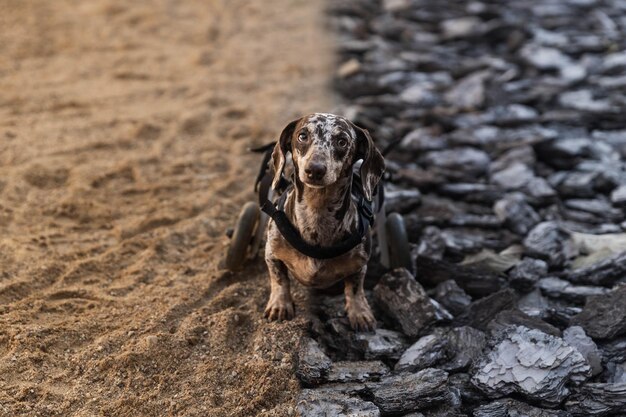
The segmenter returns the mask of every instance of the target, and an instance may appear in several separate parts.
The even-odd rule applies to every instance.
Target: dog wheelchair
[[[271,187],[272,175],[269,163],[275,143],[271,143],[250,151],[265,154],[254,188],[259,197],[259,202],[248,201],[241,210],[234,228],[229,234],[230,238],[225,260],[225,268],[232,271],[242,268],[246,262],[257,257],[265,236],[266,228],[270,218],[274,219],[283,237],[296,249],[308,256],[320,259],[327,259],[342,255],[361,243],[362,239],[371,227],[374,231],[377,238],[381,264],[388,269],[402,267],[413,270],[408,239],[403,218],[399,213],[386,213],[384,201],[384,178],[379,182],[371,203],[363,197],[362,187],[358,171],[358,162],[353,168],[353,181],[351,189],[352,197],[357,206],[359,217],[359,230],[346,240],[331,248],[312,246],[305,242],[287,218],[282,208],[288,189],[292,186],[291,181],[283,175],[276,193]],[[273,201],[278,196],[277,202]]]

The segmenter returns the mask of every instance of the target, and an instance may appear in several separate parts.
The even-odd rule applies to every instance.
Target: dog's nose
[[[324,176],[326,172],[326,166],[319,163],[311,162],[306,166],[305,171],[307,178],[313,180],[317,181],[321,180]]]

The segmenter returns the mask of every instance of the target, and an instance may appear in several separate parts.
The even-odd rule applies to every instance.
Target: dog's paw
[[[365,332],[373,331],[376,327],[376,320],[367,302],[363,303],[355,303],[347,308],[347,313],[350,324],[353,330],[358,331],[367,331]]]
[[[293,301],[282,298],[270,298],[264,312],[265,317],[272,321],[277,320],[281,321],[284,320],[291,320],[295,314]]]

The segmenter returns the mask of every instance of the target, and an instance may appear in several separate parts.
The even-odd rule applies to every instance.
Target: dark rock
[[[581,326],[589,336],[595,339],[607,339],[626,334],[626,294],[626,286],[621,286],[609,293],[602,295],[589,297],[583,311],[572,320],[572,324]]]
[[[588,266],[575,269],[572,271],[566,271],[563,275],[567,280],[577,284],[583,284],[607,286],[612,286],[620,280],[626,275],[626,251],[598,261]]]
[[[395,212],[403,214],[408,212],[420,204],[421,200],[421,193],[417,190],[406,190],[400,189],[390,190],[385,187],[385,205],[387,212]]]
[[[450,372],[458,372],[470,368],[480,357],[487,343],[486,335],[481,331],[467,326],[452,328],[446,335],[448,343],[448,360],[439,366],[440,368]]]
[[[502,286],[504,280],[496,274],[482,269],[471,267],[465,267],[447,262],[422,256],[418,256],[416,260],[416,270],[420,272],[420,281],[427,285],[436,285],[445,281],[452,279],[465,291],[470,295],[479,297],[488,295],[498,291]]]
[[[569,233],[563,229],[555,222],[542,222],[533,228],[524,240],[524,245],[529,255],[540,258],[545,259],[551,267],[559,268],[567,264],[572,257],[578,252],[571,241]]]
[[[471,303],[472,300],[470,296],[466,294],[464,290],[458,286],[458,284],[453,280],[447,280],[437,285],[435,292],[434,298],[450,312],[455,316],[463,313]]]
[[[461,254],[475,253],[482,249],[485,246],[489,247],[487,239],[483,235],[475,233],[469,230],[456,229],[449,229],[443,230],[441,235],[446,245],[446,249],[452,253]]]
[[[422,233],[417,250],[417,255],[424,256],[436,259],[441,259],[443,256],[446,248],[446,244],[442,236],[440,229],[434,226],[427,226],[422,232]]]
[[[557,306],[546,309],[546,310],[542,316],[542,319],[551,324],[560,328],[560,329],[564,329],[570,326],[573,318],[583,310],[579,307],[569,306]]]
[[[571,172],[558,172],[550,177],[549,180],[551,186],[555,188],[561,196],[568,197],[593,197],[595,194],[595,184],[599,175],[594,172],[579,172],[573,171]]]
[[[451,320],[452,316],[437,302],[429,298],[423,288],[411,275],[406,269],[396,269],[382,277],[374,289],[375,300],[380,307],[406,335],[413,338],[419,335],[434,324],[447,320]]]
[[[518,190],[525,186],[532,180],[535,178],[533,171],[525,164],[516,162],[503,170],[495,173],[491,175],[491,182],[506,190]]]
[[[452,88],[445,94],[445,100],[451,105],[460,109],[471,110],[479,108],[482,106],[485,100],[485,82],[490,75],[490,73],[485,71],[480,71],[469,75],[462,79]]]
[[[583,159],[593,157],[593,141],[586,137],[560,137],[555,139],[542,142],[535,145],[536,152],[540,159],[557,168],[563,168],[567,169],[572,168]]]
[[[406,350],[395,366],[395,371],[417,371],[430,367],[436,367],[451,372],[458,372],[468,369],[481,355],[486,345],[486,336],[482,331],[465,326],[449,329],[436,329],[433,333],[423,337]]]
[[[519,299],[517,303],[518,308],[522,311],[528,315],[532,317],[538,317],[543,318],[545,311],[551,307],[554,303],[543,295],[539,289],[536,288],[531,291],[522,295]]]
[[[492,203],[498,200],[504,194],[500,187],[489,184],[461,183],[445,183],[440,186],[438,190],[441,194],[456,198],[462,199],[467,202]]]
[[[575,394],[571,396],[565,404],[565,408],[574,416],[586,417],[591,416],[598,416],[623,415],[624,410],[626,410],[626,383],[615,384],[605,383],[589,383],[580,388]]]
[[[565,207],[576,210],[582,211],[600,216],[601,216],[608,221],[617,222],[623,218],[623,213],[621,210],[613,208],[607,200],[603,199],[571,199],[564,202]]]
[[[544,178],[539,177],[535,177],[527,183],[524,187],[522,191],[528,196],[529,200],[532,204],[540,205],[544,205],[549,203],[553,201],[557,194],[556,192]]]
[[[395,366],[395,371],[418,371],[427,368],[432,367],[445,360],[447,356],[448,341],[444,332],[440,331],[435,331],[434,333],[421,337],[417,342],[412,345],[404,352]]]
[[[525,258],[509,272],[509,282],[512,287],[520,291],[527,292],[533,289],[538,280],[546,275],[548,270],[547,264],[543,261],[539,259],[529,258]]]
[[[389,368],[380,361],[341,361],[333,363],[328,371],[327,382],[363,382],[367,381],[378,380],[389,373]]]
[[[480,176],[486,173],[490,162],[489,156],[485,152],[470,148],[459,148],[439,151],[432,151],[425,154],[422,161],[425,165],[431,167],[433,170],[451,178],[459,178]]]
[[[448,402],[451,396],[447,382],[448,374],[444,371],[432,368],[428,368],[416,373],[404,373],[383,378],[379,383],[365,384],[371,390],[372,400],[379,408],[382,415],[392,415],[413,412]]]
[[[506,196],[494,204],[494,211],[499,219],[513,232],[524,236],[537,224],[541,221],[540,217],[532,207],[527,203],[523,194],[519,193],[514,193]]]
[[[515,393],[548,407],[555,407],[570,394],[568,386],[582,384],[590,374],[590,368],[578,350],[564,343],[561,339],[539,331],[517,326],[503,332],[500,339],[494,344],[493,348],[478,365],[471,382],[491,398],[496,398]]]
[[[607,378],[606,382],[616,384],[626,383],[626,362],[618,363],[613,362],[609,362],[606,366],[607,372]]]
[[[615,189],[611,194],[611,202],[616,206],[621,207],[625,207],[626,205],[626,185],[621,185],[621,186]]]
[[[499,312],[493,320],[488,324],[488,330],[493,334],[505,329],[510,326],[522,326],[530,329],[534,329],[560,338],[562,332],[557,328],[536,317],[532,317],[517,309],[512,309]]]
[[[449,376],[449,384],[452,390],[460,392],[461,399],[464,406],[472,405],[471,406],[483,403],[487,400],[484,394],[475,387],[471,382],[471,376],[466,373],[457,373]]]
[[[536,158],[534,150],[531,146],[519,146],[505,152],[494,161],[490,166],[491,172],[495,172],[502,171],[514,165],[519,164],[525,167],[535,166],[536,162]]]
[[[360,352],[365,359],[397,360],[408,345],[406,339],[401,333],[390,330],[377,328],[374,332],[363,333],[361,332],[354,334],[354,339],[355,349]]]
[[[449,221],[449,224],[453,226],[457,226],[461,227],[465,226],[469,227],[490,228],[499,228],[502,224],[502,220],[495,216],[491,215],[458,214],[452,217]],[[475,246],[474,240],[467,246],[473,250]]]
[[[297,359],[296,375],[305,386],[311,386],[318,385],[325,382],[332,364],[331,360],[322,350],[316,341],[305,336],[300,342]]]
[[[515,293],[510,289],[505,289],[473,302],[469,307],[466,313],[458,318],[459,322],[481,330],[486,330],[489,322],[501,311],[511,309],[515,307],[516,301]]]
[[[607,362],[615,362],[617,363],[626,362],[626,337],[607,342],[602,344],[601,346],[604,356],[604,360]]]
[[[559,103],[564,107],[591,113],[611,113],[619,110],[607,99],[595,99],[593,96],[593,92],[587,89],[564,92],[559,98]]]
[[[372,402],[366,401],[343,394],[326,390],[321,391],[310,389],[305,389],[300,394],[298,398],[296,408],[298,416],[305,417],[335,416],[342,417],[378,417],[381,415],[379,410]]]
[[[478,34],[482,29],[482,22],[479,18],[472,16],[465,16],[467,17],[462,17],[444,20],[440,24],[440,29],[445,39],[460,38],[464,38],[469,36]]]
[[[588,286],[582,286],[572,285],[570,282],[553,277],[548,277],[539,280],[537,287],[541,289],[542,293],[547,296],[553,298],[561,299],[580,304],[584,304],[588,297],[596,295],[601,295],[608,292],[607,288]]]
[[[579,326],[573,326],[566,329],[563,333],[563,340],[569,344],[569,345],[574,347],[584,356],[591,368],[592,377],[602,372],[602,355],[597,346],[593,341],[593,340],[586,335],[583,328]]]
[[[469,255],[464,258],[461,264],[465,266],[470,266],[490,271],[498,274],[502,274],[509,270],[520,262],[520,258],[523,252],[523,248],[519,245],[513,245],[498,253],[496,253],[489,249],[484,249],[478,253],[473,255]]]
[[[504,399],[492,402],[492,403],[483,405],[474,410],[473,417],[572,417],[568,412],[556,410],[548,410],[535,407],[522,402],[511,399]]]

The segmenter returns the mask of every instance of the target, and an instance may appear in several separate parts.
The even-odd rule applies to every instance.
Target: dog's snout
[[[327,169],[325,165],[321,163],[311,162],[305,167],[305,171],[307,178],[313,180],[318,181],[322,179],[326,173]]]

